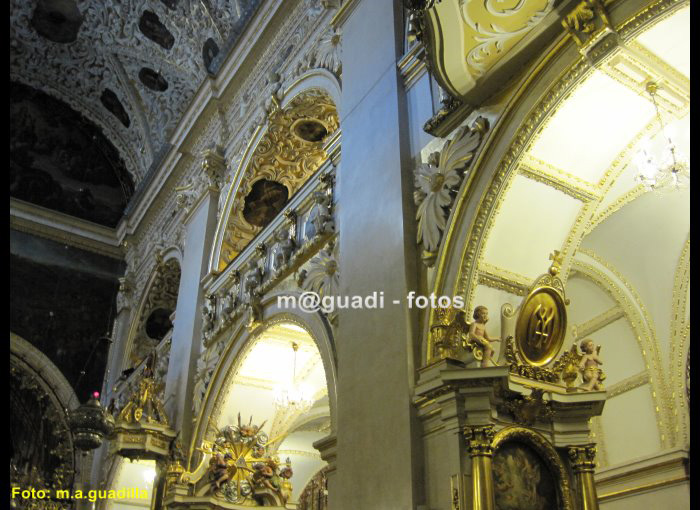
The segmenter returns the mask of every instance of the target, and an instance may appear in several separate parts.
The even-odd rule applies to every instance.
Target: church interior
[[[655,510],[690,508],[690,1],[684,0],[10,0],[10,508],[31,510],[240,510],[263,506],[279,510]]]

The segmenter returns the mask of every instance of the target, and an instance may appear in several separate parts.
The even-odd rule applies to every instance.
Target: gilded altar
[[[589,339],[569,346],[567,342],[567,300],[563,283],[558,276],[561,258],[555,251],[549,271],[533,281],[516,313],[506,307],[502,312],[510,316],[514,333],[502,339],[487,336],[485,327],[488,317],[477,308],[473,322],[466,320],[465,311],[445,310],[436,313],[436,323],[430,328],[435,353],[440,359],[420,369],[415,401],[423,427],[426,450],[440,453],[440,461],[429,467],[445,474],[441,484],[453,510],[514,510],[519,509],[546,510],[598,509],[594,477],[596,445],[591,441],[590,418],[601,415],[606,397],[601,384],[604,378],[595,344]],[[486,346],[502,341],[497,363],[484,364]]]

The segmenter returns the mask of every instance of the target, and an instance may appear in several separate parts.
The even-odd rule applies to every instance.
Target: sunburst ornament
[[[231,425],[222,428],[211,445],[200,450],[211,455],[208,471],[211,487],[215,495],[223,498],[228,502],[241,504],[254,499],[269,499],[268,503],[274,506],[283,505],[291,493],[291,485],[289,481],[293,473],[289,459],[284,463],[269,454],[269,447],[280,438],[270,440],[262,430],[265,422],[260,425],[252,425],[252,416],[248,424],[242,424],[239,412],[237,426]]]
[[[310,260],[308,267],[305,271],[302,286],[304,290],[315,292],[320,296],[332,296],[337,295],[339,287],[339,272],[337,260],[337,242],[332,248],[328,247],[320,252]]]

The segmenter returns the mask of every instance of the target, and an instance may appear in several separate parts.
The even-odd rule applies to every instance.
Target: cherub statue
[[[275,254],[274,263],[275,270],[279,271],[283,267],[289,262],[295,247],[294,240],[290,239],[290,234],[288,228],[282,228],[276,232],[276,237],[278,244],[278,249]]]
[[[497,366],[492,357],[494,352],[490,342],[499,342],[501,338],[490,338],[486,331],[485,325],[488,321],[488,308],[482,305],[475,307],[473,315],[474,321],[470,325],[468,333],[469,341],[474,342],[480,346],[483,350],[483,356],[481,362],[481,367],[487,367],[490,362],[493,366]]]
[[[209,468],[211,483],[216,490],[220,489],[223,484],[232,478],[231,465],[232,456],[228,453],[223,454],[221,453],[215,453],[211,458],[209,462]],[[234,466],[233,470],[235,474],[236,469]]]
[[[583,354],[579,363],[579,371],[581,372],[583,383],[580,387],[581,389],[598,391],[603,389],[602,382],[605,378],[603,371],[598,367],[603,364],[599,357],[600,345],[596,347],[594,343],[591,339],[586,339],[581,342],[580,346]]]

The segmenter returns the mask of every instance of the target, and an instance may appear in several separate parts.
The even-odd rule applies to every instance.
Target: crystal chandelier
[[[667,126],[664,126],[656,98],[658,86],[655,82],[649,82],[646,87],[646,91],[650,96],[655,109],[656,115],[662,134],[665,139],[665,144],[659,157],[655,157],[650,147],[643,147],[636,155],[635,162],[638,169],[637,179],[646,189],[661,192],[689,188],[690,180],[690,165],[679,153],[667,130]]]
[[[304,413],[311,408],[313,402],[310,388],[306,385],[296,383],[296,362],[297,358],[298,344],[292,342],[292,347],[294,352],[293,369],[293,374],[289,385],[281,385],[276,388],[274,394],[274,404],[278,409],[282,409]]]

